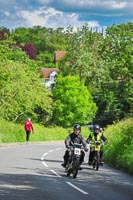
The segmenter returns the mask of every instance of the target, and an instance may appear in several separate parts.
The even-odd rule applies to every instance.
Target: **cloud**
[[[95,26],[99,26],[98,22],[94,21],[87,21],[89,22],[84,21],[80,21],[79,18],[78,14],[72,13],[64,13],[53,8],[41,7],[40,9],[32,11],[33,12],[26,10],[22,10],[18,12],[17,11],[17,16],[22,19],[23,19],[26,26],[35,26],[37,25],[47,27],[51,27],[55,28],[60,27],[67,27],[70,25],[76,28],[84,24],[84,23],[88,23],[89,25],[93,27]]]
[[[27,0],[0,0],[0,18],[1,26],[6,26],[10,28],[21,27],[30,27],[39,25],[42,26],[55,28],[60,27],[67,27],[70,25],[74,27],[78,27],[84,25],[82,24],[88,23],[90,27],[108,26],[114,24],[118,24],[122,23],[133,22],[133,4],[132,0],[35,0],[31,1]]]
[[[67,5],[77,7],[77,8],[88,9],[97,7],[101,8],[102,7],[108,9],[121,9],[125,8],[128,2],[127,1],[113,0],[101,0],[103,1],[99,0],[83,0],[79,1],[75,0],[68,1],[70,0],[63,0],[61,1],[67,4]]]
[[[38,2],[42,3],[44,5],[50,4],[52,1],[50,0],[38,0]]]
[[[10,14],[10,12],[6,11],[3,13],[7,16],[11,15]]]
[[[131,11],[131,7],[133,10],[133,5],[132,0],[78,0],[80,1],[76,0],[48,0],[48,4],[47,5],[55,8],[58,10],[66,12],[71,12],[75,11],[76,13],[79,12],[93,12],[97,13],[101,11],[107,13],[108,11],[113,12],[113,11],[116,12],[116,11],[119,12]],[[39,0],[39,2],[43,5],[47,4],[46,3],[46,0]]]

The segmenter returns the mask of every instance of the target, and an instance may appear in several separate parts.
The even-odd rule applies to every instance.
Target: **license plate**
[[[80,155],[80,149],[79,148],[75,148],[74,150],[74,154],[79,155]]]

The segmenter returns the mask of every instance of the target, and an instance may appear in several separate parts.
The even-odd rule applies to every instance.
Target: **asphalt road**
[[[61,165],[63,159],[63,155],[65,150],[64,146],[64,142],[48,142],[44,143],[40,143],[36,144],[35,143],[16,145],[17,144],[0,147],[0,200],[66,200],[70,200],[68,199],[77,200],[133,200],[133,176],[127,174],[117,170],[115,170],[105,165],[100,168],[99,171],[95,171],[87,165],[88,156],[86,152],[85,162],[82,164],[83,170],[79,171],[78,175],[76,179],[72,179],[72,177],[67,177],[64,170]]]

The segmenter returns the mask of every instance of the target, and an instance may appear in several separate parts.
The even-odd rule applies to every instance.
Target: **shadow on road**
[[[106,188],[106,193],[105,197],[107,197],[110,191],[110,196],[114,191],[114,197],[116,194],[119,196],[125,195],[128,200],[132,199],[133,192],[132,188],[133,184],[132,178],[130,175],[129,177],[116,171],[113,171],[105,166],[99,169],[99,171],[95,171],[90,168],[85,164],[83,164],[83,170],[79,171],[78,175],[76,179],[72,179],[72,177],[67,177],[65,173],[64,168],[58,165],[53,169],[62,177],[58,177],[49,170],[49,168],[34,168],[34,174],[4,174],[0,173],[0,200],[56,200],[58,199],[63,200],[71,198],[71,192],[64,193],[65,190],[69,191],[70,187],[66,185],[66,182],[70,181],[83,189],[87,187],[94,195],[96,191],[101,195],[101,189],[105,190]],[[74,196],[72,200],[81,199],[80,197]],[[112,200],[111,196],[107,198],[103,198],[104,200],[107,199]],[[61,162],[59,160],[53,162]],[[21,173],[21,167],[19,172]],[[86,196],[85,200],[89,196]],[[122,200],[125,198],[123,196]]]
[[[45,159],[41,160],[41,159],[32,158],[28,158],[28,159],[33,160],[40,161],[38,162],[43,161],[55,163],[62,163],[64,161],[62,160],[57,160]]]
[[[58,190],[62,191],[61,184],[59,181],[59,178],[55,177],[49,175],[49,177],[43,176],[43,172],[42,175],[40,172],[40,175],[36,175],[32,174],[28,175],[29,174],[0,174],[0,200],[39,200],[44,199],[42,200],[53,199],[58,199],[58,198],[55,193],[54,195],[55,188],[53,188],[53,184],[55,187],[56,184],[56,191]],[[49,181],[50,185],[52,183],[49,187],[48,183]],[[55,198],[52,197],[55,196]],[[52,194],[51,192],[52,190]]]

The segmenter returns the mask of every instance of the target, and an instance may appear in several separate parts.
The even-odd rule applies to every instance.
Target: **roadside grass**
[[[105,129],[105,134],[108,139],[108,143],[105,147],[105,159],[106,163],[113,167],[117,168],[130,173],[133,175],[133,120],[132,118],[128,118],[130,119],[123,120],[113,125],[108,126],[106,130]]]
[[[66,129],[65,128],[54,126],[56,127],[45,127],[41,125],[37,124],[33,124],[34,126],[34,134],[31,133],[30,140],[30,142],[34,142],[51,141],[55,141],[62,140],[64,141],[68,134],[69,134],[74,130],[71,127]],[[18,124],[17,124],[3,120],[0,120],[0,143],[9,143],[16,142],[18,143],[25,142],[25,135],[24,125]],[[86,139],[88,136],[90,131],[89,130],[87,127],[82,127],[82,133]]]

